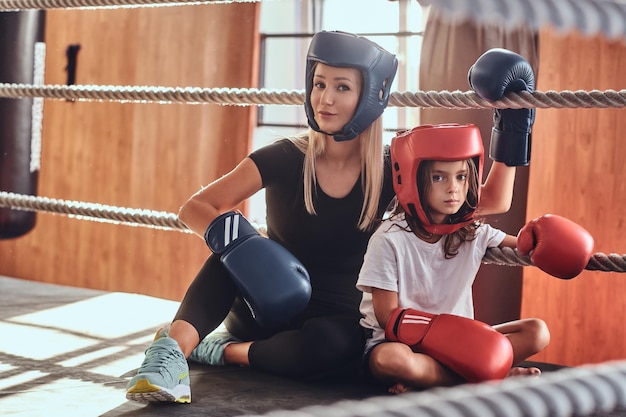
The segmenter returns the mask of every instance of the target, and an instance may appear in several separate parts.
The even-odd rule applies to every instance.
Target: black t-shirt
[[[268,236],[283,245],[302,262],[309,272],[312,288],[312,297],[308,309],[308,314],[315,315],[358,310],[361,294],[355,286],[368,242],[373,230],[366,232],[360,231],[357,226],[364,198],[360,177],[347,197],[335,198],[326,195],[318,185],[314,199],[317,215],[310,215],[304,206],[303,178],[304,154],[287,138],[254,151],[250,156],[259,169],[266,193],[266,220]],[[382,194],[379,204],[378,217],[381,218],[394,195],[391,174],[389,147],[385,147],[385,176]]]

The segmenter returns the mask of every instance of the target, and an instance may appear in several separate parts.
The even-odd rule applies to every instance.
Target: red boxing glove
[[[474,383],[504,378],[512,366],[513,358],[512,346],[506,337],[485,323],[456,315],[444,314],[437,315],[423,312],[413,309],[395,308],[386,324],[385,335],[388,340],[403,343],[409,346],[414,352],[428,355],[461,376],[469,382]]]
[[[530,254],[530,260],[538,267],[545,272],[556,277],[564,279],[570,279],[581,273],[587,265],[592,255],[594,241],[589,232],[575,222],[560,216],[551,214],[546,214],[527,223],[519,232],[517,238],[517,251],[523,256]]]

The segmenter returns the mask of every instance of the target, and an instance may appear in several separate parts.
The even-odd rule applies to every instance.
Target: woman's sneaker
[[[225,365],[224,358],[224,350],[226,346],[232,343],[240,343],[241,341],[233,336],[227,331],[221,331],[215,330],[204,338],[195,349],[194,349],[189,357],[189,360],[203,364],[215,366],[221,366]]]
[[[191,399],[189,372],[187,360],[174,339],[167,337],[160,337],[155,340],[146,351],[146,356],[136,376],[131,379],[127,386],[126,399],[141,402],[167,402],[190,403]]]
[[[202,364],[216,366],[221,366],[225,365],[224,360],[224,350],[227,345],[231,343],[239,343],[241,341],[233,336],[224,328],[220,327],[207,335],[192,352],[188,359],[190,361]],[[158,330],[155,336],[155,340],[169,336],[170,325],[165,325]]]

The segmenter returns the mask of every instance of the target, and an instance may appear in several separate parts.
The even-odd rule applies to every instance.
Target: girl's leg
[[[401,343],[391,342],[384,342],[374,347],[369,355],[369,368],[372,375],[380,381],[392,384],[389,392],[394,393],[400,393],[412,388],[428,388],[438,386],[451,386],[465,382],[462,378],[445,367],[431,357],[420,353],[414,353],[409,346]]]
[[[514,356],[514,365],[518,364],[529,357],[539,352],[547,346],[550,340],[550,335],[549,330],[546,324],[542,319],[530,318],[505,323],[494,326],[494,329],[504,334],[509,340],[513,348]]]

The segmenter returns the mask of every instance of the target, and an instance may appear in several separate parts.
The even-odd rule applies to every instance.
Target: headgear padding
[[[424,211],[420,200],[418,186],[418,169],[421,162],[426,160],[441,161],[458,161],[473,158],[477,160],[478,198],[480,194],[480,184],[482,176],[484,153],[483,144],[479,129],[475,125],[443,124],[441,125],[425,125],[416,127],[409,131],[399,133],[392,139],[391,148],[391,153],[393,176],[393,186],[399,202],[408,214],[419,219],[422,223],[425,230],[434,234],[450,234],[472,222],[475,209],[466,214],[460,222],[445,224],[432,224]]]
[[[382,114],[388,103],[391,85],[396,73],[398,62],[395,56],[368,39],[349,33],[337,31],[328,32],[323,31],[314,35],[307,54],[306,71],[306,90],[305,109],[309,126],[316,131],[333,135],[336,141],[351,140],[361,133]],[[363,78],[363,87],[356,111],[352,119],[338,132],[322,132],[314,118],[314,111],[311,104],[310,98],[313,85],[313,68],[317,62],[336,67],[344,67],[355,68],[361,71]]]

